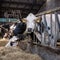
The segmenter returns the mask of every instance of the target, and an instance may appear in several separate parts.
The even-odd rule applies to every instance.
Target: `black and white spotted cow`
[[[27,17],[22,19],[23,22],[25,22],[27,27],[26,26],[26,31],[24,31],[28,33],[27,34],[31,36],[32,40],[33,40],[35,35],[34,32],[36,25],[36,23],[39,24],[38,22],[42,21],[41,20],[40,18],[35,16],[34,14],[30,13]]]
[[[5,47],[15,46],[19,43],[16,41],[20,39],[21,40],[23,36],[23,34],[26,29],[26,24],[22,22],[19,23],[18,22],[14,30],[13,31],[13,37],[9,39],[9,41],[6,45]]]

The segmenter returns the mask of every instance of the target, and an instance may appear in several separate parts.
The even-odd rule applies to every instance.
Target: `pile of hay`
[[[8,39],[2,38],[4,39],[0,39],[0,47],[4,46],[8,43]]]
[[[42,58],[35,54],[33,54],[27,53],[16,47],[11,47],[9,48],[0,48],[0,60],[42,60]]]

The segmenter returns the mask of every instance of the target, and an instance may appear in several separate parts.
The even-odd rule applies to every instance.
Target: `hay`
[[[4,46],[8,43],[8,39],[2,38],[4,39],[0,39],[0,47],[3,46]]]
[[[27,53],[16,47],[12,47],[14,48],[11,47],[9,48],[1,48],[0,51],[0,60],[42,60],[42,58],[35,54]]]

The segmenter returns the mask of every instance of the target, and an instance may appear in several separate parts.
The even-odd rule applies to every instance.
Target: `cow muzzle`
[[[28,33],[30,33],[34,30],[32,28],[28,28]]]

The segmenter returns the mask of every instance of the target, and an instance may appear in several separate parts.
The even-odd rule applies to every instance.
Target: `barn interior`
[[[13,59],[13,60],[60,60],[60,0],[0,0],[0,60],[12,60]],[[19,38],[17,38],[17,40],[15,40],[16,39],[16,37],[15,37],[16,35],[14,35],[14,30],[17,27],[17,24],[22,23],[23,22],[24,23],[26,24],[26,27],[30,25],[28,23],[30,22],[31,23],[33,22],[35,25],[34,25],[33,33],[32,34],[30,34],[30,31],[32,31],[31,29],[28,29],[29,32],[27,32],[28,34],[27,35],[25,31],[27,30],[27,28],[25,29],[25,31],[24,31],[25,25],[22,26],[22,27],[18,27],[22,29],[22,31],[24,31],[25,32],[17,35],[17,37],[19,37]],[[30,19],[33,20],[32,22],[31,21],[28,21]],[[17,46],[13,46],[14,43],[16,43],[15,45]],[[29,17],[29,14],[31,14],[31,17]],[[11,27],[13,25],[13,30]],[[43,24],[42,23],[40,23],[41,21],[43,22]],[[32,19],[37,18],[35,20]],[[48,16],[46,16],[47,14]],[[33,21],[35,21],[34,23]],[[15,24],[15,26],[13,24]],[[43,35],[43,33],[45,34]],[[22,34],[24,34],[23,36]],[[10,43],[10,45],[8,45]],[[41,20],[44,20],[44,21]],[[19,21],[22,21],[22,22]],[[27,19],[25,20],[25,19]],[[49,20],[47,21],[47,20]],[[31,25],[32,26],[32,24]],[[42,24],[40,25],[40,24]],[[49,25],[49,24],[51,24]],[[10,30],[10,29],[12,29]],[[50,29],[52,29],[50,30]],[[30,35],[32,35],[30,36]],[[22,37],[20,38],[20,37]],[[31,38],[31,37],[33,37]],[[10,41],[10,40],[12,40]],[[16,41],[18,41],[16,42]],[[12,45],[10,46],[10,45]],[[50,15],[49,15],[50,14]],[[29,18],[29,19],[28,19]],[[28,21],[28,22],[27,21]],[[26,23],[27,22],[27,23]],[[33,34],[34,33],[34,34]],[[13,37],[13,38],[12,37]],[[12,38],[12,39],[11,39]],[[15,40],[15,41],[14,40]],[[11,42],[12,41],[12,42]],[[11,42],[11,43],[10,42]],[[18,43],[18,44],[17,43]],[[16,45],[17,44],[17,45]],[[8,46],[7,45],[8,45]],[[13,52],[13,53],[12,53]]]
[[[7,17],[7,18],[22,18],[22,17],[26,17],[29,13],[37,14],[37,12],[39,11],[43,4],[46,2],[45,0],[25,0],[25,1],[24,0],[0,0],[0,11],[2,12],[0,13],[0,17],[3,17],[4,18],[4,17]],[[7,15],[4,15],[4,14],[7,14]],[[9,15],[7,16],[7,15]],[[20,16],[20,15],[22,15]]]

